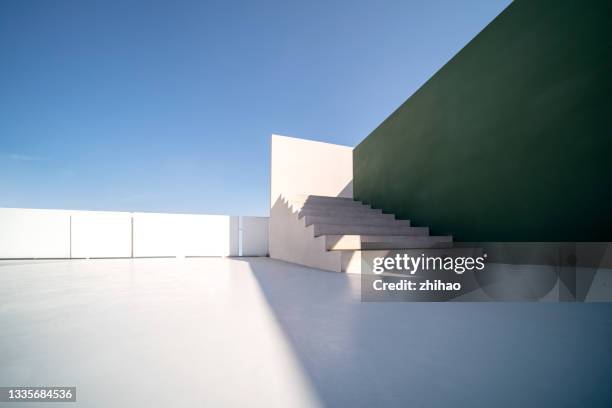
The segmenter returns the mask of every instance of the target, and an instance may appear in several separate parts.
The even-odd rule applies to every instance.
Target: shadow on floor
[[[324,404],[331,407],[482,406],[510,407],[523,406],[612,406],[612,392],[608,384],[612,374],[612,304],[530,303],[360,303],[360,276],[325,272],[264,258],[247,260],[279,323]]]

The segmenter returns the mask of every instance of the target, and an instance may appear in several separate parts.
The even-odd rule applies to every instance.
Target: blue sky
[[[509,4],[509,0],[421,1],[244,1],[63,1],[1,0],[0,5],[0,207],[14,207],[268,215],[270,134],[274,133],[355,146]]]

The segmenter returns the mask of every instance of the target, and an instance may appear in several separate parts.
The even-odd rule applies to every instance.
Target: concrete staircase
[[[318,245],[319,250],[329,253],[323,256],[339,256],[340,266],[331,268],[327,267],[321,268],[346,272],[360,273],[363,251],[371,251],[371,255],[385,256],[391,253],[403,252],[419,252],[426,249],[443,255],[454,251],[452,236],[431,236],[427,227],[413,227],[409,220],[397,220],[393,214],[385,214],[380,210],[349,198],[308,195],[301,195],[284,199],[291,212],[308,231],[307,235],[318,242],[323,241],[323,244]],[[315,266],[307,258],[297,263]],[[311,257],[317,256],[311,253]]]
[[[317,196],[297,196],[291,200],[292,204],[299,209],[297,213],[298,217],[304,219],[306,227],[312,225],[315,237],[324,236],[327,250],[402,249],[427,248],[448,248],[453,246],[452,236],[430,236],[428,227],[412,227],[409,220],[397,220],[393,214],[385,214],[379,209],[374,209],[367,205],[349,198]]]

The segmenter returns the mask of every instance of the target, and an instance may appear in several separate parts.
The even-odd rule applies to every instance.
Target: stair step
[[[482,250],[477,248],[453,247],[453,236],[429,236],[429,229],[425,227],[412,227],[409,220],[396,220],[395,215],[385,213],[380,209],[374,209],[369,205],[351,198],[307,195],[297,195],[288,200],[295,215],[304,219],[305,226],[312,226],[314,237],[324,237],[326,251],[324,256],[341,261],[341,266],[334,262],[328,264],[324,263],[329,270],[361,273],[362,269],[371,271],[372,260],[376,257],[387,257],[407,253],[411,256],[420,256],[425,253],[431,256],[469,256]],[[317,260],[307,257],[301,260],[309,265],[320,265]]]
[[[338,208],[324,207],[318,208],[308,207],[299,209],[299,216],[308,215],[340,216],[365,216],[376,215],[378,216],[383,215],[386,217],[394,218],[393,214],[383,214],[381,209],[372,209],[367,207],[349,208]]]
[[[334,216],[324,215],[304,215],[306,225],[317,224],[321,223],[326,224],[361,225],[382,226],[403,226],[410,227],[410,220],[397,220],[393,217],[381,217],[382,214],[375,213],[374,215],[365,216],[357,215],[338,215]]]
[[[322,224],[313,224],[315,236],[328,235],[428,235],[429,231],[427,227],[390,226],[351,225],[335,224]]]
[[[349,235],[325,235],[326,245],[326,250],[382,250],[405,249],[434,248],[448,248],[453,246],[453,236],[395,236]]]
[[[370,208],[370,206],[349,198],[332,197],[314,196],[299,196],[290,198],[289,202],[295,206],[304,207],[321,208],[325,207],[326,208],[332,207],[333,208],[353,208],[366,207]]]
[[[366,205],[355,202],[350,202],[342,204],[330,203],[313,203],[309,202],[305,203],[294,202],[293,204],[301,208],[319,209],[323,209],[358,210],[356,209],[368,210],[372,208],[368,205]]]
[[[304,201],[315,202],[352,202],[361,203],[361,202],[348,197],[335,197],[329,196],[307,195],[301,195],[299,194],[292,197],[291,199],[295,201],[306,202]]]
[[[386,214],[379,211],[374,210],[363,212],[350,212],[342,211],[332,212],[325,210],[317,211],[319,210],[309,210],[307,209],[300,213],[299,217],[301,218],[306,216],[313,217],[333,217],[339,219],[352,219],[354,220],[371,219],[383,220],[391,222],[392,221],[404,221],[411,222],[408,220],[397,220],[393,214]]]

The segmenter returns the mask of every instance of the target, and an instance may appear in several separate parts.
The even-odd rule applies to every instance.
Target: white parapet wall
[[[74,258],[104,258],[119,257],[126,258],[132,256],[132,217],[130,213],[124,212],[74,211],[70,213],[71,217],[71,256]]]
[[[61,210],[42,210],[36,209],[2,208],[0,212],[0,258],[70,258],[70,212]]]
[[[134,227],[134,236],[133,240],[134,257],[179,256],[238,256],[239,242],[238,217],[234,216],[148,213],[135,213],[133,217]]]
[[[15,208],[0,208],[0,259],[65,258],[108,258],[208,256],[266,256],[268,252],[268,217],[245,217],[221,215],[150,213],[29,209]],[[242,234],[238,230],[242,218]]]
[[[241,224],[240,226],[242,247],[241,256],[268,256],[268,217],[243,216],[240,220]]]
[[[353,148],[344,146],[277,135],[271,135],[271,167],[269,245],[270,257],[309,266],[338,272],[342,269],[341,253],[326,251],[323,237],[315,238],[312,227],[306,227],[303,219],[298,218],[299,207],[292,204],[294,197],[301,195],[315,195],[352,198],[353,164]]]

